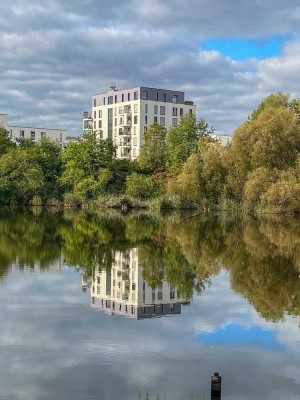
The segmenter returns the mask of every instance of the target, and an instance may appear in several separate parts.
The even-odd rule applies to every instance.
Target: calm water
[[[209,395],[211,374],[217,370],[223,377],[223,399],[280,400],[300,399],[300,221],[293,218],[260,220],[184,215],[161,216],[138,214],[122,217],[114,214],[98,215],[80,212],[76,213],[33,212],[2,209],[0,215],[0,400],[71,400],[117,399],[132,400],[149,392],[154,400],[158,391],[162,399],[181,400]]]

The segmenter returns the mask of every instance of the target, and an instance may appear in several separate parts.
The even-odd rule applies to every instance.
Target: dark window
[[[25,136],[24,130],[20,130],[20,138],[24,138]]]
[[[134,124],[138,124],[138,116],[136,115],[134,115]]]
[[[177,118],[172,118],[172,126],[175,126],[173,127],[177,126]]]
[[[183,108],[180,108],[180,116],[184,115],[183,114]]]
[[[130,101],[130,93],[128,93],[128,101]]]
[[[113,96],[109,96],[108,99],[108,105],[114,104],[113,103]]]
[[[102,120],[100,120],[99,119],[98,128],[102,128]]]
[[[173,107],[173,116],[177,116],[177,108],[175,107]]]
[[[104,97],[103,100],[103,104],[106,105],[106,97]]]
[[[191,109],[189,109],[189,114],[193,114],[193,110]]]
[[[159,93],[156,93],[156,101],[160,100],[159,99]]]
[[[147,115],[148,111],[148,104],[145,104],[145,112]]]
[[[115,120],[114,125],[117,126],[117,118],[115,118]]]
[[[109,108],[108,111],[108,138],[111,139],[112,139],[113,133],[113,108]]]
[[[148,124],[148,118],[146,114],[145,117],[145,124]]]
[[[122,94],[122,102],[124,102],[124,94]]]
[[[134,100],[138,100],[138,93],[136,90],[134,93]]]
[[[178,96],[177,95],[173,95],[173,96],[172,100],[174,104],[177,104],[178,102]]]
[[[165,115],[165,106],[160,106],[160,115]]]
[[[156,122],[158,122],[158,117],[156,116],[154,116],[154,122],[158,123]]]
[[[96,99],[94,99],[94,107],[96,107]]]
[[[163,94],[163,102],[166,102],[166,98],[167,98],[166,94]]]
[[[94,119],[96,119],[96,111],[94,111]]]
[[[160,117],[160,124],[161,126],[165,126],[165,117]]]
[[[146,91],[142,91],[142,100],[148,100],[148,92]]]
[[[99,133],[100,140],[101,139],[103,138],[103,130],[100,130]]]
[[[158,106],[156,105],[154,105],[154,114],[157,114],[158,112]]]
[[[31,130],[30,135],[31,140],[35,140],[35,131],[32,131]]]
[[[99,110],[99,118],[102,118],[102,110]]]
[[[117,95],[115,95],[115,103],[117,103]]]

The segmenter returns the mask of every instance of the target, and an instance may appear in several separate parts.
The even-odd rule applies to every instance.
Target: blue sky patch
[[[255,326],[248,329],[238,324],[230,324],[222,328],[218,328],[215,332],[211,333],[202,333],[197,335],[197,339],[198,339],[200,343],[209,346],[227,346],[234,347],[243,346],[260,347],[277,350],[282,350],[282,345],[277,342],[276,336],[274,332],[265,330],[259,327]]]
[[[219,52],[224,55],[229,57],[234,60],[238,61],[245,60],[251,58],[261,59],[265,59],[277,56],[281,54],[282,49],[284,45],[289,39],[288,37],[275,37],[264,40],[257,40],[235,39],[210,39],[206,41],[201,45],[204,50],[210,51],[214,50]]]

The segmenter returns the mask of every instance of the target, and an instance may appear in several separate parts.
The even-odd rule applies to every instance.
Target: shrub
[[[159,195],[161,191],[161,187],[159,182],[154,178],[150,176],[145,176],[134,173],[127,178],[126,185],[126,194],[127,196],[144,200],[150,199]]]

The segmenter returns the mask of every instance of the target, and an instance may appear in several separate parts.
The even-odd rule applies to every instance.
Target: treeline
[[[300,100],[291,100],[289,95],[284,93],[276,93],[264,99],[248,119],[234,132],[231,146],[223,147],[220,142],[212,137],[214,130],[204,119],[197,121],[194,115],[187,115],[182,117],[177,127],[172,127],[167,133],[159,124],[153,124],[145,134],[145,141],[137,161],[116,160],[116,148],[111,140],[98,140],[92,135],[83,135],[80,139],[63,150],[56,144],[45,140],[36,144],[28,140],[20,141],[18,147],[10,141],[5,131],[0,129],[0,204],[54,203],[58,201],[70,205],[82,205],[93,202],[99,205],[134,205],[157,204],[163,208],[194,206],[198,208],[213,208],[226,209],[239,206],[251,211],[290,212],[300,212]]]

